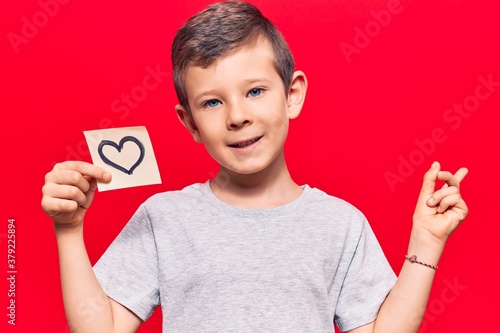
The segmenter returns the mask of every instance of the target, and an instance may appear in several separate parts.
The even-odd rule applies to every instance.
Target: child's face
[[[185,85],[194,123],[190,129],[196,141],[203,143],[210,154],[224,169],[241,174],[251,174],[261,171],[283,156],[282,152],[288,130],[288,120],[298,115],[290,111],[288,99],[283,87],[283,83],[273,64],[273,54],[266,40],[260,39],[254,44],[243,48],[219,60],[207,68],[190,66],[186,72]]]

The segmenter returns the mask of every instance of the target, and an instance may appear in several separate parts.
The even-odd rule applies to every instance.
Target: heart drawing
[[[125,136],[120,140],[119,144],[109,140],[102,140],[98,147],[98,151],[99,155],[104,163],[125,173],[131,176],[133,172],[140,164],[143,161],[145,153],[145,149],[142,143],[136,138],[132,136]],[[136,162],[128,169],[120,165],[115,163],[105,156],[102,149],[106,146],[112,146],[120,153],[123,148],[124,144],[129,141],[134,142],[138,147],[140,151],[140,155]]]

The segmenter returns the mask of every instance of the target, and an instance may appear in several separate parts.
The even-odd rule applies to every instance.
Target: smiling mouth
[[[234,144],[230,144],[228,145],[229,147],[238,148],[244,148],[251,145],[260,140],[263,136],[259,136],[259,137],[246,141],[239,142]]]

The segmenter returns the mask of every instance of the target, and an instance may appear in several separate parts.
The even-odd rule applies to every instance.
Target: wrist
[[[427,230],[416,227],[413,227],[410,238],[407,255],[409,256],[416,255],[420,261],[428,263],[432,265],[437,265],[445,246],[445,242],[440,240],[435,237],[429,232]]]
[[[65,237],[79,237],[83,236],[83,222],[78,224],[69,226],[70,225],[62,225],[55,223],[54,224],[54,229],[56,236],[56,238]]]

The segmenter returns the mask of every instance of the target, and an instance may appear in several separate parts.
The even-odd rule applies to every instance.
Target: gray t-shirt
[[[375,319],[380,306],[397,279],[364,216],[353,206],[318,189],[304,185],[302,194],[294,201],[276,208],[256,210],[238,208],[224,203],[212,194],[208,181],[189,186],[179,191],[169,191],[152,196],[141,206],[94,267],[96,275],[104,290],[109,296],[129,309],[143,320],[147,319],[158,305],[162,306],[163,332],[333,332],[334,320],[343,332],[369,323]]]

